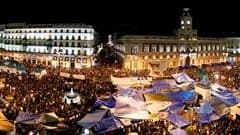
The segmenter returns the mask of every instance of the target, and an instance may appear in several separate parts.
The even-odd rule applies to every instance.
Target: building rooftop
[[[2,26],[5,26],[5,28],[9,29],[20,28],[93,28],[93,26],[91,25],[84,24],[78,23],[74,23],[58,24],[35,24],[19,23],[9,23]],[[0,25],[1,26],[3,25]]]

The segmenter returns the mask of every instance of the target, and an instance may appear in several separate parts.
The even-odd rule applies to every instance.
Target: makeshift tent
[[[237,99],[231,91],[227,90],[228,89],[218,84],[214,84],[212,85],[211,86],[211,87],[213,91],[211,91],[211,94],[215,96],[220,100],[226,104],[226,105],[230,106],[234,105],[238,103],[238,100]]]
[[[190,90],[186,91],[181,91],[173,92],[165,94],[166,96],[175,101],[183,102],[192,100],[195,96],[196,95],[194,91]]]
[[[107,107],[111,108],[115,107],[116,103],[116,99],[112,96],[111,96],[106,99],[99,99],[95,102],[94,106],[97,106],[95,107],[103,105]]]
[[[215,111],[216,113],[217,111],[217,114],[221,116],[229,113],[230,112],[230,108],[228,107],[227,106],[225,103],[220,100],[218,100],[220,99],[214,96],[211,96],[210,100],[209,98],[209,103],[211,104]]]
[[[205,103],[200,103],[200,107],[199,108],[197,107],[194,108],[197,113],[200,114],[208,114],[212,113],[214,109],[211,105],[212,104],[207,103],[209,102],[203,102]]]
[[[11,124],[7,118],[6,118],[2,112],[2,110],[0,110],[0,131],[8,132],[13,130],[13,127],[14,129],[12,122]]]
[[[172,113],[176,113],[181,110],[183,110],[184,106],[185,106],[183,102],[174,102],[170,107],[169,105],[168,111]]]
[[[18,115],[15,121],[18,123],[29,124],[29,125],[36,124],[37,124],[38,118],[41,117],[37,114],[25,112],[21,112],[21,110],[18,114]]]
[[[176,128],[178,129],[171,130],[170,133],[173,135],[188,135],[186,131],[180,128]]]
[[[8,61],[5,61],[0,64],[2,68],[3,67],[10,69],[8,70],[16,69],[17,72],[21,74],[26,74],[27,73],[27,69],[23,66],[17,62],[16,61],[12,61],[6,60]]]
[[[195,112],[193,108],[188,109],[190,110],[184,110],[179,112],[179,115],[185,119],[192,123],[194,120],[198,120],[199,119],[199,115]]]
[[[144,108],[140,109],[141,108],[137,108],[128,104],[120,107],[115,108],[114,113],[113,112],[114,116],[122,118],[137,119],[148,119],[150,118],[149,113],[145,108],[145,105]]]
[[[39,122],[42,123],[49,123],[58,122],[59,121],[59,117],[53,112],[49,113],[43,113],[40,115]]]
[[[171,79],[167,79],[163,80],[154,80],[152,83],[152,87],[156,90],[168,89],[172,89],[176,88],[177,83],[176,82],[175,80]],[[160,92],[158,91],[157,90],[155,94],[158,94]]]
[[[169,115],[167,119],[169,121],[178,127],[183,127],[190,124],[191,123],[176,113],[172,113],[170,114]]]
[[[221,117],[219,116],[218,115],[213,113],[212,114],[208,114],[204,113],[206,114],[199,114],[199,122],[203,124],[206,123],[211,123],[211,122],[219,119]]]
[[[82,127],[87,129],[94,128],[95,131],[99,133],[100,132],[107,132],[114,129],[119,128],[119,123],[120,123],[116,118],[112,116],[108,110],[97,110],[95,111],[86,115],[79,121],[76,123]]]
[[[36,68],[31,74],[35,75],[36,77],[40,79],[41,77],[47,74],[47,70],[43,68]]]
[[[193,82],[195,81],[189,77],[186,73],[182,72],[183,73],[172,74],[173,78],[177,81],[176,82],[180,83]]]

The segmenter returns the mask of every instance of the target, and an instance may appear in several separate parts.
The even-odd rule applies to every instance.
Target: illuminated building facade
[[[240,42],[235,39],[219,38],[213,38],[197,37],[197,30],[192,29],[192,17],[189,12],[188,8],[183,9],[183,14],[180,18],[180,27],[177,31],[176,36],[166,36],[128,35],[123,36],[118,39],[116,47],[121,50],[125,52],[125,56],[124,67],[134,71],[147,69],[148,70],[153,68],[153,66],[159,66],[163,68],[169,68],[188,65],[195,65],[199,66],[203,64],[208,64],[215,63],[226,62],[228,58],[228,49],[229,43],[236,48],[237,45],[240,49],[239,44]],[[235,58],[235,62],[237,59],[239,62],[239,58]],[[238,54],[240,51],[238,49]]]
[[[58,67],[59,65],[63,68],[81,68],[90,67],[94,65],[93,54],[94,49],[93,46],[95,43],[95,32],[92,26],[83,24],[37,24],[15,23],[10,23],[12,24],[1,25],[0,40],[1,56],[6,57],[10,57],[18,61],[24,61],[33,63],[42,64],[48,66]]]

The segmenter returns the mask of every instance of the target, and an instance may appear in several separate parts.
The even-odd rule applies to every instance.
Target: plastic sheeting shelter
[[[111,96],[106,99],[99,99],[95,102],[94,106],[99,106],[103,105],[107,107],[112,108],[116,106],[116,99],[112,96]]]
[[[19,112],[17,117],[15,121],[18,123],[29,124],[30,125],[37,124],[38,119],[40,116],[40,115],[32,113],[24,112]]]
[[[221,117],[216,114],[199,114],[199,122],[203,124],[207,123],[211,123],[213,121],[220,119],[220,118]]]
[[[169,114],[169,115],[167,119],[169,121],[178,127],[182,127],[186,126],[190,124],[191,123],[176,113],[173,113]]]
[[[181,73],[174,74],[172,75],[173,77],[176,81],[176,82],[181,83],[190,82],[194,82],[194,80],[189,77],[186,73],[183,72]]]
[[[9,71],[15,73],[13,72],[17,72],[21,74],[26,74],[27,73],[27,69],[23,66],[17,62],[15,61],[4,61],[4,62],[0,64],[1,69],[4,70],[6,69],[7,71],[9,68]]]
[[[187,91],[181,91],[173,92],[165,94],[165,95],[174,101],[177,101],[182,102],[192,100],[195,96],[196,95],[194,91],[189,91],[191,90]]]
[[[100,132],[102,133],[110,131],[115,129],[121,126],[119,121],[114,117],[112,116],[108,110],[97,110],[95,111],[86,115],[79,121],[76,123],[80,126],[87,129],[94,128],[95,131],[99,133]]]

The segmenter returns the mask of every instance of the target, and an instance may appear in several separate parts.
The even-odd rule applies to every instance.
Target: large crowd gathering
[[[1,104],[4,113],[10,121],[15,121],[19,111],[35,113],[39,114],[49,112],[55,112],[60,118],[64,118],[63,122],[70,127],[70,134],[79,133],[81,130],[79,126],[75,123],[82,118],[87,113],[93,110],[96,99],[104,95],[108,95],[118,90],[111,82],[110,77],[111,74],[118,77],[122,77],[134,75],[139,76],[148,76],[149,72],[147,70],[140,72],[131,72],[127,70],[120,69],[116,69],[116,67],[111,67],[107,65],[103,65],[92,68],[79,70],[69,70],[61,69],[61,71],[69,72],[72,74],[83,74],[87,79],[81,80],[61,77],[58,75],[59,71],[53,68],[40,65],[35,65],[28,63],[22,63],[27,68],[29,73],[36,68],[41,67],[46,68],[48,73],[40,79],[37,79],[34,75],[28,74],[22,75],[18,75],[5,72],[0,72],[0,78],[6,78],[6,86],[1,90],[0,97],[7,100],[10,104]],[[209,76],[210,81],[219,81],[219,83],[228,88],[235,90],[239,90],[240,68],[239,66],[234,66],[227,63],[222,63],[217,65],[204,65],[202,68],[206,71]],[[126,134],[130,132],[137,132],[142,135],[159,134],[169,134],[168,129],[169,123],[165,121],[147,121],[143,120],[141,121],[132,121],[131,126],[126,126],[115,131],[109,132],[109,134]],[[237,131],[239,131],[239,120],[232,121],[228,119],[224,120],[220,120],[209,124],[201,125],[195,133],[210,135],[225,134],[233,134]],[[192,78],[196,80],[198,79],[198,68],[194,66],[189,67],[183,67],[167,69],[164,73],[164,77],[171,77],[171,74],[184,71]],[[81,100],[81,105],[68,105],[62,101],[65,92],[70,91],[71,87],[76,92],[80,94]],[[25,134],[29,132],[22,124],[17,124],[17,132],[20,134]],[[223,127],[225,128],[225,132],[219,132]],[[216,78],[214,73],[219,74],[219,78]]]

